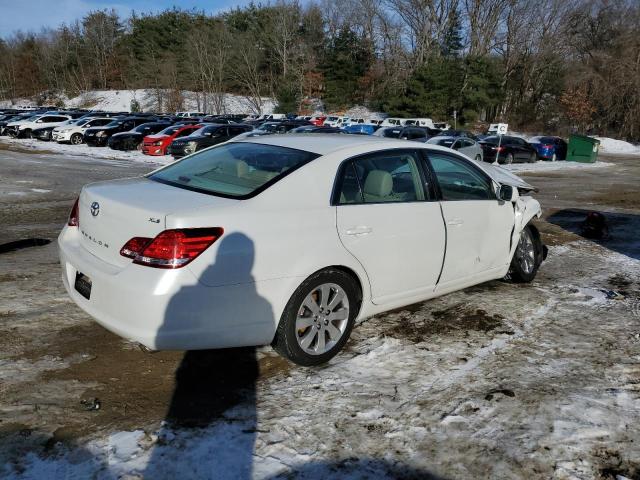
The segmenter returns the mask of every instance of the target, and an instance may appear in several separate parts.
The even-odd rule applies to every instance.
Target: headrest
[[[364,193],[368,195],[374,195],[380,197],[385,197],[391,194],[393,186],[393,180],[391,175],[389,172],[382,170],[372,170],[367,176],[364,185]]]

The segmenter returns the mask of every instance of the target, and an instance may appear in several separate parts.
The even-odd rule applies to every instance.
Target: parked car
[[[317,126],[323,126],[325,121],[327,117],[323,115],[315,115],[308,121],[313,124]]]
[[[427,127],[432,129],[436,128],[431,118],[412,118],[410,119],[406,119],[404,123],[405,126],[416,126]]]
[[[59,143],[64,143],[68,142],[74,145],[78,145],[84,142],[83,136],[86,130],[92,127],[97,127],[104,126],[112,122],[115,119],[104,117],[83,117],[67,125],[62,125],[54,128],[52,132],[52,140],[53,140]]]
[[[357,320],[508,275],[513,282],[532,282],[544,258],[546,252],[532,219],[541,215],[540,203],[529,195],[533,188],[513,174],[433,145],[342,135],[332,137],[309,135],[274,135],[218,145],[142,177],[94,183],[84,186],[58,239],[63,284],[73,301],[111,331],[154,350],[186,350],[268,345],[298,365],[317,365],[328,361],[343,348]]]
[[[187,136],[175,138],[167,151],[175,158],[180,158],[184,156],[214,145],[225,142],[243,133],[251,131],[253,127],[246,125],[224,125],[212,124],[203,127]]]
[[[252,130],[248,130],[240,136],[243,138],[266,135],[287,133],[295,128],[308,125],[313,125],[309,122],[303,121],[282,121],[280,122],[266,122]]]
[[[130,117],[118,118],[103,126],[90,128],[86,130],[83,136],[85,143],[89,146],[105,146],[111,136],[117,133],[128,131],[141,124],[151,122],[154,118],[146,117],[132,116]]]
[[[8,135],[7,128],[7,124],[11,123],[26,119],[35,116],[33,113],[19,113],[15,114],[11,114],[5,115],[0,119],[0,135]]]
[[[29,117],[21,120],[9,122],[6,126],[6,130],[10,136],[18,138],[26,137],[30,139],[32,130],[37,128],[50,126],[53,127],[57,126],[71,119],[71,117],[67,115],[57,114],[42,114]]]
[[[434,127],[432,128],[438,129],[442,131],[446,130],[451,129],[451,125],[445,122],[436,122],[438,123],[434,123]]]
[[[477,141],[479,140],[477,136],[471,132],[466,130],[460,130],[446,129],[448,130],[438,132],[438,136],[439,135],[450,137],[463,137],[472,139]]]
[[[559,137],[551,136],[538,136],[530,138],[529,143],[536,149],[538,158],[540,159],[553,161],[566,159],[568,145],[565,140]]]
[[[170,124],[167,122],[150,122],[139,125],[128,131],[114,134],[109,139],[107,143],[110,148],[116,150],[135,150],[142,147],[143,137],[156,133],[167,128]]]
[[[206,114],[202,112],[190,111],[180,111],[182,112],[177,112],[176,111],[175,116],[184,118],[193,117],[201,117],[205,115]]]
[[[351,119],[346,116],[327,116],[323,124],[324,126],[333,127],[343,127],[348,125],[351,123]]]
[[[379,128],[377,125],[365,124],[352,124],[347,126],[343,129],[346,133],[353,134],[367,135],[371,135]]]
[[[310,125],[304,125],[306,126],[301,126],[291,129],[288,133],[292,134],[297,133],[310,133],[339,134],[343,134],[348,133],[345,129],[341,129],[336,127],[329,127]]]
[[[374,134],[375,136],[379,136],[387,138],[395,138],[425,142],[432,136],[430,132],[435,132],[427,127],[406,127],[400,126],[398,127],[380,127]]]
[[[480,162],[483,160],[483,150],[479,143],[470,138],[462,137],[454,137],[442,136],[438,135],[428,140],[427,143],[449,148],[456,150],[470,158]]]
[[[151,155],[155,156],[160,155],[167,155],[169,146],[175,138],[187,136],[203,127],[205,125],[197,124],[182,124],[180,125],[172,125],[155,134],[145,136],[143,140],[142,153],[147,155]]]
[[[491,136],[485,138],[479,142],[483,152],[483,161],[494,163],[497,156],[498,163],[505,164],[510,164],[516,162],[527,162],[534,163],[537,159],[537,153],[535,149],[522,138],[504,135],[502,136]]]
[[[380,124],[380,126],[385,127],[396,127],[403,126],[405,121],[405,119],[389,117],[383,120]]]
[[[63,127],[74,124],[78,119],[71,119],[62,123],[57,126],[52,125],[43,127],[35,128],[31,131],[31,137],[43,141],[48,141],[52,140],[52,133],[55,128]]]
[[[224,116],[214,115],[209,115],[204,117],[200,120],[203,122],[221,124],[234,124],[239,123],[234,120],[230,118]]]

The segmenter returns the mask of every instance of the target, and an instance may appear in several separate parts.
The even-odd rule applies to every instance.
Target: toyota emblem
[[[90,207],[90,209],[92,216],[97,217],[100,211],[100,207],[98,202],[93,202]]]

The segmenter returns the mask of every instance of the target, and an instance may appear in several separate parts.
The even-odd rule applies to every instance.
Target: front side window
[[[336,203],[343,204],[374,203],[392,203],[416,201],[425,199],[425,194],[418,166],[419,160],[415,153],[411,152],[391,150],[372,154],[357,158],[345,164],[340,181],[340,193]]]
[[[314,153],[277,146],[252,143],[236,142],[201,151],[152,174],[148,178],[158,182],[200,192],[234,198],[246,198],[263,190],[287,174],[319,156]]]
[[[495,198],[490,180],[484,176],[481,172],[465,161],[439,152],[429,152],[429,161],[438,181],[443,201],[474,200],[490,200]]]

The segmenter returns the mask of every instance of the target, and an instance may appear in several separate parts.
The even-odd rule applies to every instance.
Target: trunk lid
[[[86,250],[107,263],[123,267],[131,263],[130,259],[120,255],[120,250],[128,240],[134,237],[154,237],[166,228],[166,216],[180,211],[191,212],[200,208],[214,206],[219,203],[226,203],[230,200],[199,193],[155,182],[144,177],[134,178],[90,184],[84,187],[81,193],[79,203],[79,230],[81,234],[81,243]]]

